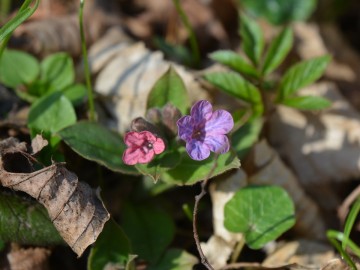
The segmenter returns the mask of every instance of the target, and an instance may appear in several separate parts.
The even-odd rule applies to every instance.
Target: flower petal
[[[155,154],[159,154],[163,152],[165,149],[165,145],[164,141],[160,138],[157,138],[155,142],[153,144],[153,149],[155,153]]]
[[[226,135],[218,135],[216,136],[207,136],[204,141],[204,144],[206,144],[210,150],[216,153],[222,154],[228,152],[230,148],[230,146],[228,138]]]
[[[205,127],[206,136],[208,136],[208,134],[215,135],[223,135],[229,132],[233,127],[234,126],[234,122],[232,117],[230,113],[224,110],[216,110],[216,111],[212,113],[211,118],[206,122]]]
[[[156,140],[157,139],[155,135],[148,131],[143,131],[139,133],[140,135],[144,137],[144,138],[147,142],[154,143]]]
[[[201,100],[194,104],[192,108],[191,109],[191,117],[193,120],[193,125],[195,125],[197,126],[206,121],[211,117],[212,113],[212,107],[211,103],[205,100]]]
[[[144,154],[140,156],[138,162],[139,163],[143,164],[148,163],[152,160],[155,154],[153,150],[150,151],[146,153],[142,153]]]
[[[141,146],[144,143],[145,139],[143,134],[136,132],[132,131],[134,132],[129,132],[125,134],[125,136],[124,141],[127,146],[132,147],[136,146],[137,147]]]
[[[187,141],[191,140],[191,138],[194,126],[193,125],[192,120],[190,116],[183,116],[177,121],[178,131],[179,137],[183,140]]]
[[[203,160],[209,157],[210,153],[208,146],[199,141],[195,140],[192,140],[186,144],[186,149],[191,158],[198,161]]]
[[[137,164],[141,156],[144,155],[140,148],[127,148],[124,153],[122,158],[125,164],[129,165],[133,165]]]

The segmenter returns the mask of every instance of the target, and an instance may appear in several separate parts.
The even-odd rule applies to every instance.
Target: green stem
[[[237,242],[234,250],[231,256],[230,263],[235,263],[238,259],[245,244],[245,236],[244,238],[243,234],[239,242]]]
[[[91,83],[90,74],[89,64],[88,61],[86,44],[85,37],[83,22],[83,18],[84,0],[80,0],[79,21],[80,29],[81,41],[82,53],[84,61],[84,67],[85,79],[88,92],[88,97],[89,113],[89,117],[91,121],[95,121],[95,112],[93,95],[93,91]]]
[[[0,0],[0,24],[3,18],[4,19],[8,14],[10,9],[10,5],[11,1],[9,0]]]
[[[360,210],[360,198],[358,198],[351,209],[346,221],[344,231],[344,235],[345,237],[343,241],[342,242],[342,248],[345,250],[348,243],[348,239],[349,239],[352,228],[355,222],[357,216]]]
[[[181,0],[173,0],[173,2],[178,13],[189,35],[190,44],[193,56],[195,61],[195,65],[198,66],[199,66],[200,62],[200,52],[197,40],[193,29],[191,25],[187,16],[181,6],[180,1]]]

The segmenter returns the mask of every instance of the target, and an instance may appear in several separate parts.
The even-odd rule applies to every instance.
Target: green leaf
[[[280,65],[287,55],[291,48],[293,43],[293,35],[292,31],[290,27],[287,27],[283,29],[283,30],[273,41],[270,45],[270,46],[265,59],[262,71],[262,73],[266,75],[270,73],[274,70]]]
[[[0,60],[0,81],[5,85],[9,87],[15,88],[23,84],[29,84],[36,79],[39,74],[39,64],[36,58],[29,54],[20,51],[12,50],[5,50]]]
[[[130,244],[128,239],[120,226],[111,218],[105,225],[103,230],[97,239],[95,243],[91,249],[90,254],[88,258],[88,270],[102,270],[106,268],[106,265],[110,264],[119,266],[125,266],[129,259],[129,255],[131,252]]]
[[[345,223],[344,233],[345,239],[346,240],[342,241],[342,247],[345,251],[346,249],[349,241],[347,240],[350,238],[350,234],[351,232],[356,219],[360,211],[360,197],[358,197],[358,198],[355,202],[351,208]],[[357,251],[357,256],[359,256],[360,251],[358,248]]]
[[[211,83],[228,94],[253,104],[261,104],[261,96],[259,90],[252,84],[239,75],[233,72],[215,72],[211,73],[205,74],[204,78]]]
[[[80,84],[74,84],[62,90],[63,95],[69,99],[72,103],[73,105],[77,105],[81,104],[84,100],[87,94],[86,88],[84,85]]]
[[[261,118],[255,118],[250,120],[245,124],[233,133],[232,134],[231,140],[231,144],[240,159],[244,158],[250,149],[258,139],[261,131],[262,130],[263,122]]]
[[[181,77],[177,73],[173,67],[170,67],[166,73],[157,81],[151,90],[148,97],[147,102],[147,109],[154,107],[158,107],[160,108],[164,106],[168,103],[170,103],[176,107],[184,114],[186,113],[190,105],[190,103],[185,85]]]
[[[258,24],[252,19],[245,14],[241,14],[240,20],[241,20],[240,30],[240,34],[242,39],[242,47],[247,56],[249,57],[255,66],[258,66],[263,50],[264,46],[264,39],[262,31]]]
[[[72,105],[70,101],[59,92],[56,92],[49,95],[44,96],[32,104],[29,113],[28,121],[28,125],[32,131],[32,134],[45,132],[53,134],[67,126],[74,124],[76,121],[76,114]]]
[[[260,16],[266,18],[270,22],[274,24],[283,24],[288,23],[292,21],[305,20],[310,16],[315,9],[317,1],[315,0],[255,0],[238,0],[243,7],[250,13],[256,16]]]
[[[140,205],[129,205],[124,209],[123,216],[123,228],[131,241],[134,253],[139,255],[139,258],[147,260],[151,265],[155,265],[158,261],[167,247],[171,242],[175,233],[175,226],[172,218],[165,212],[160,209],[153,206],[152,204],[147,203]]]
[[[256,78],[258,78],[258,71],[241,56],[238,54],[232,51],[228,50],[220,50],[210,54],[210,58],[240,73]]]
[[[65,53],[58,53],[51,55],[44,59],[41,63],[41,79],[49,84],[50,87],[56,90],[61,90],[69,86],[74,82],[75,74],[73,65],[73,61],[69,55]]]
[[[311,84],[322,76],[331,58],[330,56],[323,56],[319,57],[297,63],[288,70],[283,77],[280,83],[278,95],[278,99],[283,99],[293,94],[298,90],[307,86]]]
[[[129,174],[136,174],[137,170],[132,166],[125,165],[122,160],[122,155],[126,148],[125,144],[119,135],[114,133],[102,126],[96,123],[83,121],[84,122],[79,122],[62,130],[58,133],[65,143],[71,147],[78,154],[85,158],[99,163],[112,170]]]
[[[147,269],[149,270],[192,270],[194,265],[198,263],[198,258],[190,254],[184,250],[172,248],[172,249],[167,250],[163,257],[160,260],[155,266],[151,266]]]
[[[236,155],[232,150],[224,154],[220,154],[217,160],[217,164],[214,170],[212,171],[215,162],[213,154],[209,158],[202,161],[196,161],[190,158],[188,154],[186,153],[185,148],[181,148],[180,152],[182,155],[182,159],[180,163],[173,169],[164,172],[161,178],[163,181],[177,184],[178,185],[192,185],[209,177],[209,173],[211,173],[210,178],[218,175],[223,173],[228,170],[240,167],[240,162]]]
[[[291,97],[287,98],[281,102],[283,104],[287,106],[296,108],[302,110],[319,110],[327,108],[331,106],[331,102],[328,100],[322,97],[316,96],[298,96],[296,97]]]
[[[1,213],[0,218],[0,241],[7,242],[14,242],[26,245],[51,245],[62,244],[64,243],[61,237],[52,223],[45,208],[34,200],[24,199],[17,196],[13,193],[8,194],[4,193],[0,193],[0,209]]]
[[[145,164],[139,164],[135,165],[136,167],[142,174],[150,176],[153,180],[156,183],[161,176],[164,172],[175,167],[180,161],[180,156],[179,152],[175,151],[171,151],[173,152],[164,152],[161,156],[157,156],[154,160],[149,163]]]
[[[240,232],[244,234],[247,245],[253,249],[258,249],[262,247],[270,241],[274,240],[290,228],[295,224],[295,212],[294,205],[291,199],[284,189],[276,186],[249,186],[238,190],[225,206],[224,211],[224,224],[227,229],[232,232]]]

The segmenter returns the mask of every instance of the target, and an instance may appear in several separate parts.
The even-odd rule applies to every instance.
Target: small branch
[[[197,248],[198,251],[201,258],[201,262],[206,268],[210,270],[214,270],[214,269],[207,259],[202,250],[201,246],[197,229],[197,220],[198,206],[200,202],[201,199],[207,194],[206,189],[207,184],[217,165],[218,154],[217,153],[214,159],[215,159],[215,161],[209,173],[206,178],[205,178],[201,184],[201,190],[200,194],[196,195],[195,198],[195,202],[193,214],[193,230],[194,238]]]

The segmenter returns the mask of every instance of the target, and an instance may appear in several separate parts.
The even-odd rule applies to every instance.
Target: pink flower
[[[123,155],[123,160],[125,164],[130,165],[134,165],[138,163],[149,163],[153,159],[155,154],[161,154],[165,149],[165,145],[162,139],[157,137],[148,131],[137,132],[133,131],[126,134],[124,139],[125,143],[128,147]]]

